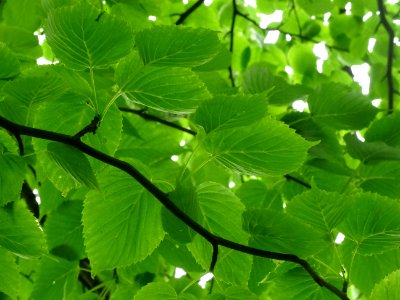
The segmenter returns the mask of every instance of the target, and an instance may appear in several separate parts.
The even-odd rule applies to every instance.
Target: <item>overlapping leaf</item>
[[[161,207],[155,198],[133,179],[126,174],[107,166],[97,178],[102,192],[92,191],[88,193],[83,212],[84,235],[86,248],[95,272],[120,266],[126,266],[141,261],[153,252],[164,237],[160,212]]]
[[[0,70],[0,79],[4,80],[5,79],[9,79],[19,74],[20,70],[20,64],[18,59],[17,58],[5,44],[1,42],[0,45],[0,59],[2,62],[2,67]]]
[[[144,63],[149,64],[164,66],[195,67],[206,63],[219,53],[221,46],[216,32],[207,29],[170,26],[160,26],[145,30],[136,34],[136,44]]]
[[[0,153],[0,206],[19,199],[26,171],[26,167],[25,163],[22,158],[16,155],[9,153]]]
[[[317,253],[323,250],[326,245],[323,239],[323,234],[310,226],[284,213],[269,209],[255,209],[251,210],[247,210],[243,215],[244,228],[251,236],[249,244],[256,247],[270,251],[295,254],[303,257]]]
[[[73,6],[66,6],[52,10],[48,15],[46,31],[46,37],[49,44],[57,57],[64,63],[73,69],[82,70],[87,68],[104,67],[115,62],[119,59],[128,54],[133,44],[130,27],[124,22],[116,19],[106,13],[102,13],[83,1],[81,4]]]
[[[0,265],[2,269],[2,272],[0,272],[0,292],[6,294],[12,299],[18,298],[19,293],[19,289],[18,289],[20,282],[18,266],[15,261],[15,256],[11,254],[11,253],[4,249],[0,248]]]
[[[308,148],[312,146],[312,143],[308,142],[294,132],[281,122],[269,118],[262,120],[255,124],[213,132],[207,136],[204,142],[204,147],[211,155],[215,159],[227,167],[242,173],[256,175],[281,175],[295,170],[301,166],[305,159]]]
[[[24,207],[15,203],[0,208],[0,218],[2,221],[0,224],[0,246],[10,251],[11,252],[23,257],[38,257],[44,253],[45,249],[45,242],[42,230],[40,229],[37,221],[29,211]]]
[[[308,100],[310,110],[312,116],[316,121],[325,123],[327,125],[336,129],[360,129],[366,127],[372,120],[377,112],[377,108],[373,107],[369,99],[365,96],[350,91],[346,86],[338,84],[324,84],[311,94]]]
[[[193,121],[197,124],[203,127],[206,133],[216,130],[228,129],[240,126],[248,125],[256,122],[266,116],[267,110],[267,103],[266,98],[260,95],[250,96],[243,96],[239,95],[231,96],[225,96],[221,95],[200,104],[193,117]]]
[[[387,276],[375,286],[371,294],[370,300],[371,299],[396,299],[400,294],[400,270],[398,270],[391,273]]]
[[[178,296],[175,290],[170,284],[161,282],[154,282],[156,283],[151,283],[142,288],[139,292],[135,295],[134,300],[156,300],[160,299],[171,300],[177,300]]]
[[[399,248],[400,242],[400,221],[398,217],[400,213],[400,204],[394,200],[375,194],[367,193],[363,193],[356,196],[351,214],[348,215],[344,223],[339,226],[340,231],[344,233],[346,237],[357,243],[357,252],[363,255],[372,255]]]

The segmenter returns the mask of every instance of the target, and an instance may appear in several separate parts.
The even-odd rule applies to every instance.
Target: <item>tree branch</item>
[[[196,132],[190,129],[183,127],[172,122],[167,121],[156,116],[148,114],[143,110],[139,109],[134,109],[122,107],[118,107],[120,111],[132,113],[137,115],[141,117],[146,120],[156,121],[157,122],[175,129],[188,133],[192,135],[196,135]]]
[[[316,44],[321,42],[322,41],[315,40],[306,36],[296,33],[288,32],[280,28],[281,25],[275,28],[266,28],[264,29],[260,27],[258,23],[247,15],[237,10],[237,14],[251,23],[257,28],[260,30],[267,32],[268,31],[274,31],[276,30],[284,34],[286,34],[299,38],[303,40],[309,41]],[[330,49],[333,49],[344,52],[349,52],[349,50],[344,48],[339,47],[334,45],[330,45],[325,43],[325,46]]]
[[[393,77],[392,70],[394,54],[394,42],[393,42],[395,35],[393,29],[386,18],[386,9],[383,0],[377,0],[379,12],[380,22],[384,27],[389,37],[388,45],[387,66],[386,75],[387,79],[388,91],[388,113],[391,114],[394,108],[394,94]]]
[[[244,253],[271,259],[292,262],[302,266],[305,271],[310,275],[317,284],[327,289],[336,295],[341,299],[349,299],[346,294],[317,274],[317,273],[306,260],[300,258],[296,255],[269,251],[255,248],[222,238],[212,233],[195,221],[178,207],[168,196],[156,186],[134,167],[128,163],[108,155],[96,149],[91,147],[72,136],[34,128],[17,124],[0,116],[0,126],[6,129],[19,134],[62,143],[74,147],[84,153],[94,158],[118,169],[128,174],[145,188],[149,192],[167,209],[189,227],[200,235],[213,245],[217,245],[221,246]]]
[[[199,0],[196,2],[183,13],[182,14],[181,13],[179,18],[175,23],[175,25],[178,25],[183,24],[186,19],[198,8],[204,3],[204,0]]]
[[[229,33],[230,39],[230,43],[229,50],[232,55],[234,48],[234,32],[235,28],[236,16],[238,13],[237,5],[236,0],[232,0],[232,4],[233,8],[232,18],[231,25]],[[235,86],[235,82],[233,73],[232,64],[228,67],[229,74],[229,78],[231,83],[231,85],[234,89]]]
[[[93,119],[90,124],[89,124],[73,136],[75,137],[73,138],[79,139],[85,135],[85,134],[90,132],[94,134],[95,134],[99,126],[100,120],[100,115],[96,115]]]

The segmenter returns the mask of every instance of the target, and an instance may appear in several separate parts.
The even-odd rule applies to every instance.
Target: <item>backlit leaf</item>
[[[161,299],[170,300],[176,300],[179,298],[178,297],[175,290],[174,289],[170,284],[166,283],[159,282],[157,283],[151,283],[147,285],[140,290],[139,290],[137,294],[135,295],[134,300],[157,300]]]
[[[106,13],[101,15],[100,11],[82,1],[79,5],[71,6],[66,6],[52,10],[48,15],[46,31],[46,36],[49,44],[57,57],[64,63],[73,69],[82,70],[86,68],[100,67],[104,67],[115,62],[119,59],[128,54],[133,45],[131,33],[129,26],[124,22],[112,17]]]
[[[8,153],[0,153],[0,206],[19,199],[26,170],[26,165],[22,158],[16,155]]]

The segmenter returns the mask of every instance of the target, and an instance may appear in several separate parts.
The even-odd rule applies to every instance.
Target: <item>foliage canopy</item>
[[[8,0],[0,3],[0,299],[272,299],[396,299],[400,284],[400,142],[399,135],[400,13],[398,0],[253,0],[182,1],[178,0],[85,0]],[[208,271],[215,277],[203,287],[197,284]],[[360,87],[357,66],[370,81]],[[183,277],[175,276],[182,269],[186,272]]]

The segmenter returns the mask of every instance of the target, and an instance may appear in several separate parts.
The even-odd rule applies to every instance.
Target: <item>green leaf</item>
[[[0,79],[2,80],[6,79],[10,79],[14,77],[19,74],[20,70],[20,64],[18,59],[4,43],[0,42],[0,59],[2,62],[2,67],[0,70]]]
[[[67,91],[67,87],[61,77],[51,72],[51,70],[46,67],[36,68],[29,74],[19,77],[15,80],[9,82],[4,86],[3,91],[7,96],[6,100],[0,103],[0,109],[4,115],[21,124],[26,125],[30,125],[32,124],[39,106],[44,102],[50,102],[55,101],[63,95]],[[18,106],[18,110],[14,109]]]
[[[370,164],[365,164],[359,167],[358,171],[361,181],[360,186],[366,191],[375,192],[387,196],[395,198],[400,198],[400,187],[398,183],[398,179],[400,175],[400,162],[396,161],[383,161],[378,163]]]
[[[236,191],[236,195],[240,198],[242,203],[249,209],[256,208],[269,208],[273,209],[282,210],[282,204],[283,204],[281,196],[277,191],[272,190],[268,190],[266,185],[262,181],[258,180],[250,180],[241,184],[239,188]]]
[[[43,233],[39,226],[38,222],[28,210],[28,209],[15,203],[0,208],[0,218],[2,221],[0,224],[0,246],[22,257],[38,257],[44,253],[46,247]]]
[[[367,97],[350,91],[347,87],[339,84],[324,84],[315,90],[315,92],[311,94],[308,100],[309,106],[313,119],[336,129],[360,129],[366,127],[372,120],[378,111],[370,102]]]
[[[221,46],[216,32],[207,29],[170,26],[158,26],[138,33],[136,36],[136,44],[143,60],[144,64],[150,64],[164,66],[195,67],[206,63],[219,53]]]
[[[83,218],[85,245],[95,273],[99,271],[132,264],[142,260],[152,253],[164,237],[160,213],[161,205],[143,187],[128,175],[108,166],[98,176],[98,180],[101,191],[92,191],[88,193],[83,212]]]
[[[249,245],[270,251],[295,254],[301,257],[305,257],[320,252],[325,248],[326,244],[323,239],[323,235],[315,229],[308,225],[284,213],[269,209],[254,209],[246,211],[243,215],[244,228],[251,236]]]
[[[47,25],[45,30],[47,40],[57,58],[68,66],[74,69],[81,70],[88,68],[96,68],[105,67],[115,62],[124,56],[128,54],[133,44],[131,30],[127,24],[105,13],[100,16],[101,12],[82,1],[79,5],[71,6],[65,6],[50,11],[47,21]]]
[[[51,251],[58,247],[58,249],[67,249],[69,250],[67,254],[77,260],[85,257],[85,251],[83,243],[82,224],[81,222],[83,205],[82,201],[77,200],[65,202],[58,207],[55,211],[48,214],[46,219],[45,228],[45,232],[48,242],[48,246]]]
[[[306,141],[282,123],[270,118],[259,121],[258,123],[247,126],[216,131],[208,135],[204,142],[204,147],[212,157],[225,166],[241,173],[253,175],[282,175],[298,169],[304,161],[306,157],[306,152],[312,143]]]
[[[48,257],[43,257],[40,264],[33,291],[29,299],[40,300],[64,299],[62,298],[71,299],[77,299],[79,286],[77,281],[79,270],[78,262],[71,262],[57,257]]]
[[[170,284],[161,282],[154,282],[156,283],[151,283],[145,286],[141,289],[140,289],[136,295],[135,294],[134,300],[157,300],[161,299],[170,300],[177,300],[178,296],[175,290]]]
[[[346,143],[346,147],[348,152],[352,157],[360,160],[365,163],[369,162],[373,162],[385,160],[400,160],[400,149],[393,147],[389,146],[383,142],[362,142],[353,134],[347,134],[344,136],[344,140]]]
[[[95,176],[92,170],[89,162],[85,155],[77,149],[70,146],[59,143],[54,142],[50,142],[47,146],[47,152],[50,157],[54,160],[56,164],[66,172],[75,180],[89,188],[94,189],[98,188],[98,184]]]
[[[19,271],[18,267],[15,261],[15,256],[6,250],[0,247],[0,267],[2,271],[0,274],[0,292],[1,292],[7,295],[12,299],[17,299],[19,295],[19,283],[20,285]]]
[[[150,107],[157,110],[183,114],[193,112],[202,101],[210,98],[210,95],[205,86],[194,72],[187,68],[173,67],[145,67],[139,74],[126,84],[122,85],[118,82],[122,91],[125,91],[131,100]]]
[[[400,270],[398,270],[393,272],[388,275],[374,287],[373,291],[372,291],[370,299],[382,299],[393,300],[397,299],[400,294]]]
[[[267,102],[264,97],[260,95],[248,96],[235,95],[233,96],[223,96],[221,95],[210,100],[202,102],[193,116],[193,122],[203,127],[206,133],[210,133],[212,131],[234,128],[235,127],[248,125],[256,122],[265,117],[267,112]]]
[[[367,193],[363,193],[354,197],[354,204],[350,214],[348,214],[345,222],[339,226],[339,230],[348,238],[357,243],[357,252],[363,255],[372,255],[384,252],[399,248],[400,242],[400,221],[398,217],[400,213],[400,204],[394,200],[375,194]]]
[[[365,137],[366,141],[371,142],[381,141],[391,146],[396,146],[400,145],[400,135],[397,129],[400,125],[400,113],[394,113],[373,122],[366,132]]]
[[[296,1],[300,7],[306,11],[309,15],[316,15],[325,13],[331,10],[333,5],[331,1],[329,0],[317,0],[319,1],[311,0],[296,0]]]
[[[26,171],[26,166],[24,160],[19,156],[13,154],[7,153],[0,153],[0,206],[7,204],[7,203],[15,201],[19,199]]]
[[[337,193],[330,193],[314,188],[313,189],[297,196],[289,202],[286,208],[286,212],[290,215],[295,217],[317,230],[328,234],[332,238],[332,230],[344,220],[351,206],[348,198]]]
[[[221,237],[241,243],[246,244],[249,236],[243,231],[241,216],[244,211],[244,206],[240,201],[228,188],[213,182],[204,182],[197,187],[196,196],[202,220],[201,223],[207,230]],[[222,249],[214,272],[217,278],[230,283],[243,284],[248,280],[250,272],[250,262],[251,258],[243,253],[239,253],[230,249]],[[189,249],[197,260],[204,268],[208,268],[211,260],[211,249],[209,244],[202,238],[196,236],[193,242],[189,245]]]
[[[295,268],[290,270],[281,276],[279,276],[272,281],[272,289],[269,294],[271,298],[275,300],[298,299],[317,299],[332,300],[337,299],[337,296],[330,292],[325,288],[316,284],[310,276],[303,269],[299,268]],[[340,289],[342,283],[339,278],[334,278],[336,288]],[[331,284],[332,278],[327,279]]]
[[[24,0],[18,1],[9,1],[4,5],[3,12],[3,19],[6,24],[17,27],[22,28],[28,31],[32,32],[38,29],[41,22],[42,16],[43,18],[41,3],[36,1]]]
[[[18,54],[18,56],[26,60],[36,59],[42,55],[42,52],[37,39],[32,33],[32,31],[28,31],[24,29],[18,27],[2,24],[0,27],[0,40],[4,42],[12,51]]]

